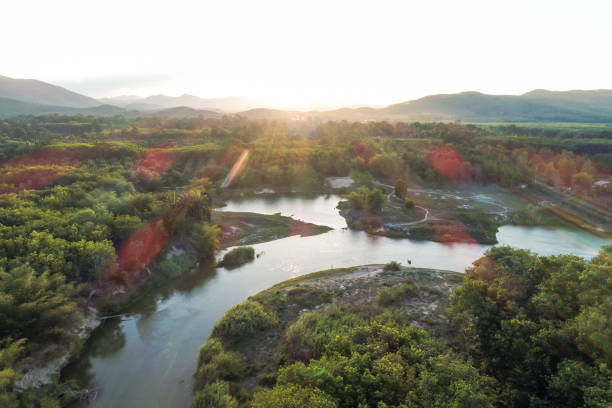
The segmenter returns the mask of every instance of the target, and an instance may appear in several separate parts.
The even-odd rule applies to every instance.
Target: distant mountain
[[[180,96],[155,95],[144,98],[128,95],[98,100],[40,81],[28,79],[16,79],[0,76],[0,117],[24,114],[75,113],[102,115],[122,114],[133,116],[145,116],[156,115],[168,117],[210,117],[235,113],[253,119],[301,120],[305,119],[328,120],[397,120],[489,122],[555,122],[612,123],[612,90],[589,90],[551,91],[539,89],[520,95],[492,95],[475,92],[433,95],[380,108],[370,107],[348,107],[325,111],[323,105],[306,107],[302,110],[271,109],[255,101],[239,97],[212,98],[206,99],[187,94]],[[319,110],[303,111],[315,107]]]
[[[32,79],[16,79],[0,76],[0,97],[30,103],[46,105],[80,108],[88,108],[102,105],[102,103],[94,99],[45,82]]]
[[[362,107],[354,109],[344,108],[334,110],[301,112],[269,109],[253,109],[238,114],[255,119],[269,119],[316,118],[320,120],[392,120],[453,121],[457,120],[471,122],[575,122],[612,123],[612,90],[576,91],[557,92],[553,91],[536,90],[522,95],[491,95],[473,92],[433,95],[381,108]]]
[[[111,104],[113,104],[113,102],[122,103],[128,103],[142,99],[141,97],[134,95],[122,95],[120,96],[108,98],[98,98],[98,100],[104,103]]]
[[[607,90],[603,89],[597,90],[581,90],[559,91],[552,91],[539,89],[524,93],[521,97],[535,100],[552,101],[570,101],[574,103],[579,103],[595,105],[599,105],[603,104],[608,105],[612,104],[612,90]]]
[[[199,109],[215,110],[224,112],[233,113],[248,110],[262,105],[254,101],[239,97],[210,98],[206,99],[187,94],[177,97],[173,97],[162,95],[151,96],[143,99],[141,102],[166,107],[177,107],[184,106]]]
[[[77,108],[62,106],[57,106],[37,104],[25,102],[7,98],[0,97],[0,118],[22,115],[32,115],[61,114],[78,114],[100,116],[111,116],[127,112],[122,108],[109,105],[100,105],[89,108]]]
[[[165,109],[165,108],[160,106],[151,104],[136,102],[132,103],[130,103],[123,105],[120,106],[123,108],[129,110],[136,110],[138,111],[150,113],[159,111]],[[110,104],[116,106],[118,106],[114,104]]]
[[[143,98],[124,96],[100,99],[101,101],[118,106],[124,107],[133,106],[131,107],[142,106],[148,108],[145,110],[158,110],[176,107],[189,107],[195,109],[203,109],[231,113],[243,111],[262,106],[261,104],[244,98],[238,97],[211,98],[205,99],[192,95],[186,94],[176,97],[159,94]]]
[[[283,110],[277,109],[260,108],[252,109],[238,113],[238,115],[245,117],[249,119],[258,120],[268,119],[285,120],[291,120],[292,118],[310,116],[313,112],[304,112]],[[315,112],[315,114],[320,114],[320,112]]]
[[[179,118],[195,118],[199,117],[210,118],[214,118],[222,115],[218,112],[207,110],[199,110],[187,107],[179,107],[171,108],[159,111],[153,114],[154,117]]]
[[[559,92],[543,91],[539,90],[520,95],[489,95],[476,92],[466,92],[455,94],[432,95],[417,100],[391,105],[385,108],[376,110],[378,116],[391,119],[432,120],[457,120],[479,122],[513,121],[520,122],[612,122],[612,91],[605,90],[595,91],[575,91]]]
[[[534,90],[521,96],[521,98],[535,102],[552,104],[556,106],[560,106],[575,110],[589,111],[605,115],[609,115],[612,110],[612,90],[577,90],[561,92],[560,91]]]

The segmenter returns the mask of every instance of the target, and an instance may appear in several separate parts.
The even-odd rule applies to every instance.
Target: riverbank
[[[226,248],[231,246],[250,245],[270,241],[295,235],[306,236],[311,236],[326,232],[333,229],[327,226],[317,225],[278,214],[271,215],[248,212],[239,212],[215,211],[211,221],[221,228],[220,241],[221,248]]]
[[[498,243],[497,234],[500,227],[508,225],[533,227],[538,226],[567,229],[586,232],[603,238],[610,237],[612,225],[609,217],[602,211],[586,214],[583,210],[584,202],[574,197],[546,191],[538,187],[528,188],[511,191],[495,186],[471,186],[440,188],[408,188],[403,199],[396,196],[393,187],[376,181],[376,186],[384,191],[387,199],[379,212],[375,213],[352,208],[347,201],[341,201],[337,207],[351,229],[361,230],[373,235],[448,243],[459,242],[489,245]]]
[[[100,317],[121,315],[133,305],[153,292],[174,280],[197,274],[199,269],[204,268],[214,269],[214,260],[210,260],[210,265],[201,265],[193,248],[186,240],[174,239],[165,246],[137,281],[130,288],[116,288],[105,297],[98,296],[95,303],[96,308],[88,307],[94,313],[97,324],[93,325],[89,324],[90,318],[86,319],[88,330],[84,331],[79,327],[80,341],[78,347],[56,351],[57,358],[49,359],[36,359],[41,361],[46,360],[48,364],[33,364],[28,368],[22,388],[41,388],[41,392],[45,392],[44,386],[52,385],[63,368],[78,357],[82,345],[101,322]],[[327,232],[332,228],[304,222],[286,216],[250,213],[217,211],[213,215],[212,222],[218,225],[220,229],[219,241],[221,249],[236,245],[245,245],[261,243],[294,235],[309,236]],[[81,395],[80,391],[67,390],[67,394]]]
[[[28,356],[17,369],[23,375],[15,383],[15,388],[21,393],[26,393],[34,400],[41,400],[48,396],[66,396],[72,392],[69,387],[58,388],[58,383],[61,371],[74,356],[78,356],[84,345],[91,334],[102,322],[98,310],[92,307],[88,307],[84,311],[83,319],[80,325],[74,329],[75,333],[74,342],[59,344],[54,343],[45,345]]]
[[[254,260],[235,269],[201,267],[152,291],[128,308],[129,315],[107,320],[86,345],[80,358],[64,370],[62,380],[74,384],[81,389],[97,390],[95,405],[100,407],[129,406],[138,407],[163,406],[189,406],[198,349],[209,336],[215,324],[230,308],[261,291],[286,280],[315,271],[358,264],[384,263],[393,260],[405,262],[411,258],[413,266],[462,271],[488,248],[475,244],[442,244],[436,242],[386,238],[346,229],[346,224],[336,208],[340,197],[332,195],[311,198],[273,197],[263,195],[256,198],[229,202],[226,208],[236,212],[252,212],[271,215],[279,213],[320,225],[328,225],[335,228],[327,233],[303,238],[298,235],[253,245],[256,254],[262,254]],[[573,253],[582,247],[576,245],[576,236],[569,237],[565,231],[551,231],[540,228],[529,229],[520,227],[513,228],[509,242],[502,226],[498,237],[501,242],[549,254]],[[582,239],[588,247],[597,246],[586,236]],[[79,401],[74,407],[85,408],[87,404]]]
[[[198,269],[206,266],[198,258],[197,252],[188,241],[179,237],[168,243],[160,252],[155,259],[144,271],[140,278],[129,287],[119,287],[103,290],[103,294],[98,293],[95,306],[106,315],[119,314],[150,292],[172,280],[177,279],[189,273],[194,273]],[[295,235],[310,236],[330,231],[329,227],[308,223],[278,214],[269,215],[245,212],[234,212],[214,211],[211,222],[221,229],[218,237],[220,250],[233,246],[250,245],[279,239]],[[214,259],[209,259],[209,268],[214,268]]]
[[[404,238],[449,243],[457,242],[462,243],[476,243],[488,245],[497,243],[496,235],[501,224],[497,217],[475,210],[457,209],[452,212],[435,211],[421,205],[416,205],[409,209],[388,203],[384,205],[380,213],[375,214],[367,211],[351,208],[347,201],[341,201],[338,205],[340,215],[344,217],[349,228],[364,231],[370,234],[395,238]]]
[[[344,312],[365,316],[376,316],[388,309],[407,317],[409,326],[426,330],[437,335],[444,335],[448,329],[448,319],[445,313],[453,289],[461,283],[463,275],[459,273],[434,269],[400,267],[396,270],[381,264],[327,270],[313,273],[280,283],[251,297],[244,303],[230,310],[217,324],[208,342],[201,350],[220,347],[227,356],[229,366],[218,366],[214,359],[208,362],[201,352],[199,366],[196,375],[196,392],[204,390],[207,385],[219,380],[227,381],[232,395],[242,403],[246,403],[254,392],[273,385],[279,368],[283,364],[285,343],[290,329],[300,318],[313,313],[324,313],[331,308],[337,308]],[[253,332],[246,336],[239,333],[229,333],[222,327],[231,327],[239,319],[244,327],[252,327]],[[258,316],[269,316],[273,323],[258,326]],[[238,372],[228,373],[232,365],[243,368]],[[240,316],[233,311],[241,309]]]

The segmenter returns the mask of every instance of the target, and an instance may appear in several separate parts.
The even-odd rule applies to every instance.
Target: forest
[[[572,255],[543,257],[507,247],[493,247],[468,270],[451,295],[440,324],[425,329],[414,327],[415,310],[409,301],[429,292],[438,294],[439,288],[414,280],[415,270],[406,270],[405,280],[376,288],[376,296],[354,303],[333,299],[336,289],[325,285],[308,285],[308,278],[275,286],[230,309],[214,328],[210,338],[200,349],[193,407],[357,407],[608,407],[612,399],[610,384],[610,286],[612,246],[607,246],[591,263]],[[320,304],[328,305],[301,313],[290,310]],[[338,270],[315,274],[323,282],[326,275],[339,276]],[[251,352],[255,348],[266,355],[268,365]],[[400,270],[397,263],[389,263],[385,270]],[[268,338],[265,344],[254,339]]]
[[[154,285],[160,285],[202,265],[213,263],[222,229],[213,222],[216,205],[233,196],[272,187],[277,193],[343,194],[349,207],[374,218],[385,211],[388,194],[381,185],[391,185],[408,215],[423,203],[406,195],[409,189],[448,186],[498,185],[523,195],[563,195],[568,206],[549,209],[535,206],[512,213],[503,221],[479,211],[448,212],[448,223],[472,231],[477,223],[476,241],[487,242],[502,222],[521,224],[556,222],[591,230],[590,222],[605,226],[602,235],[611,231],[612,183],[610,177],[612,146],[608,131],[586,127],[570,131],[511,126],[481,126],[452,123],[327,122],[305,126],[279,121],[253,121],[236,115],[217,118],[140,118],[49,115],[16,117],[0,121],[0,407],[60,407],[74,398],[69,385],[57,383],[35,390],[22,385],[23,373],[38,363],[66,354],[77,355],[83,344],[82,326],[93,308],[104,314],[115,314]],[[253,406],[515,406],[552,407],[568,396],[576,400],[571,406],[604,407],[610,400],[609,300],[610,250],[591,262],[568,256],[548,258],[500,247],[477,262],[453,296],[449,312],[453,326],[444,338],[405,325],[405,317],[391,309],[371,316],[367,311],[326,309],[298,320],[289,330],[308,344],[308,359],[287,342],[279,369],[252,398]],[[201,406],[212,395],[222,395],[227,408],[252,399],[236,394],[227,381],[236,379],[244,368],[226,346],[226,338],[275,325],[275,315],[252,301],[231,312],[226,323],[221,322],[200,355],[200,366],[215,372],[197,373],[198,394],[193,406]],[[333,189],[327,178],[349,176],[356,182],[352,188]],[[185,253],[168,259],[170,248],[179,246]],[[250,324],[232,326],[233,314]],[[434,239],[432,231],[421,231],[422,239]],[[372,375],[358,379],[354,373],[366,370]],[[587,204],[595,210],[578,217]],[[509,349],[516,357],[502,358]]]

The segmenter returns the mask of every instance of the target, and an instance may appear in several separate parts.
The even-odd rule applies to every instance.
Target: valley
[[[589,261],[610,241],[608,144],[604,130],[590,128],[552,133],[533,144],[531,133],[522,136],[521,130],[445,123],[365,123],[328,122],[295,131],[292,123],[254,121],[233,117],[220,119],[192,118],[41,116],[0,120],[1,145],[2,207],[0,214],[5,293],[13,293],[12,285],[34,278],[58,296],[58,310],[71,310],[69,315],[46,314],[50,321],[33,320],[33,327],[13,323],[12,333],[24,333],[29,342],[9,344],[18,351],[14,369],[29,376],[59,355],[72,356],[50,371],[45,383],[10,395],[72,406],[185,406],[209,383],[193,380],[198,350],[228,310],[269,287],[322,270],[398,262],[403,275],[358,283],[375,294],[388,285],[391,297],[413,272],[457,275],[495,248],[523,248],[543,256],[570,254]],[[251,245],[253,257],[227,268],[219,264],[229,250]],[[244,379],[247,389],[231,395],[247,405],[257,377],[273,375],[264,370]],[[101,325],[81,337],[76,336],[84,316],[94,310]],[[26,291],[15,307],[37,298]],[[55,351],[42,357],[34,351],[43,345]],[[56,327],[47,335],[34,327]],[[417,324],[414,328],[431,332],[430,326]],[[448,302],[448,294],[438,294],[440,302]],[[427,296],[414,298],[424,307]]]

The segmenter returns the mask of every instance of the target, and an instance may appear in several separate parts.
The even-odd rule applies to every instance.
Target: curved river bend
[[[158,290],[132,307],[125,316],[107,321],[95,331],[86,344],[82,356],[62,372],[63,380],[75,380],[81,387],[100,391],[91,404],[78,403],[74,406],[155,408],[188,407],[190,403],[192,379],[199,347],[205,342],[215,322],[220,319],[227,309],[256,293],[286,279],[327,268],[386,262],[394,260],[404,263],[410,258],[413,266],[463,271],[489,247],[475,244],[449,244],[370,236],[363,232],[343,229],[347,225],[335,208],[339,200],[336,195],[311,199],[290,197],[270,199],[256,198],[229,203],[223,210],[255,212],[269,214],[280,212],[308,222],[334,227],[329,233],[308,237],[294,236],[252,246],[262,255],[253,262],[231,271],[222,268],[204,270],[176,281]],[[589,258],[596,254],[600,246],[608,242],[599,238],[572,231],[506,226],[501,228],[497,236],[500,244],[529,249],[542,255],[570,253]]]

